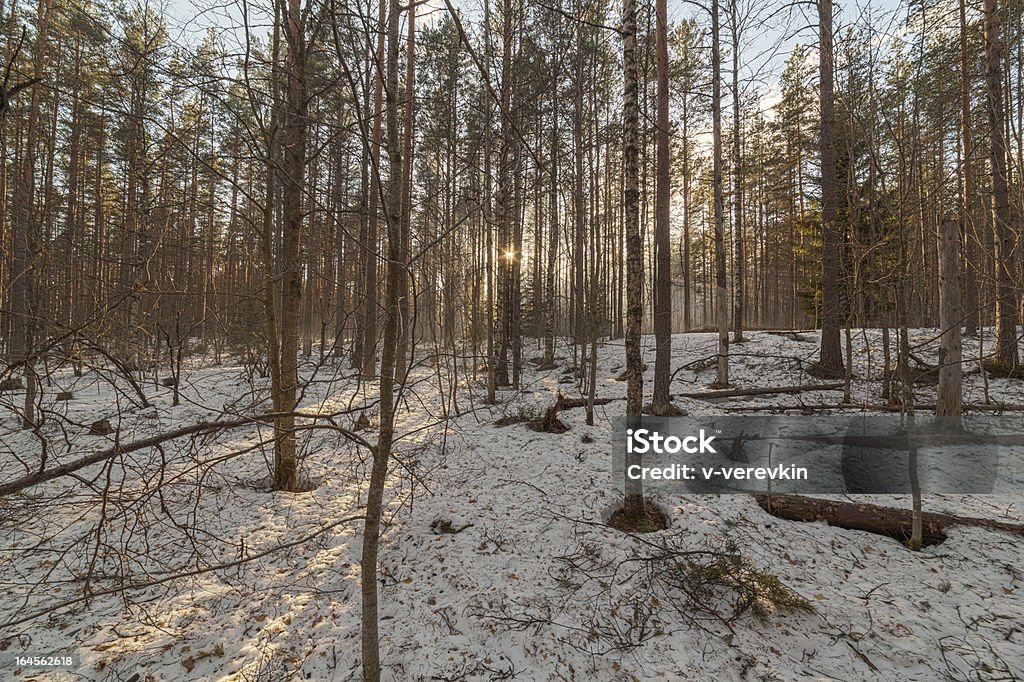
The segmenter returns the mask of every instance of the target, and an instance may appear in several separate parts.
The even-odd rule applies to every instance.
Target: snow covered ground
[[[1024,547],[1017,537],[975,528],[954,528],[945,542],[915,554],[890,538],[818,524],[797,524],[769,516],[747,495],[679,496],[658,500],[671,519],[670,529],[653,535],[686,550],[732,546],[814,606],[813,612],[777,610],[762,622],[748,616],[731,626],[694,627],[671,592],[652,602],[629,563],[649,547],[650,536],[632,537],[603,524],[620,499],[611,486],[609,440],[621,401],[597,407],[595,426],[587,426],[582,408],[562,411],[566,434],[535,433],[524,423],[496,426],[498,418],[538,415],[559,391],[578,396],[567,348],[560,348],[558,369],[526,372],[523,389],[503,391],[501,405],[483,405],[483,386],[459,372],[456,401],[449,401],[454,373],[425,361],[415,368],[403,404],[380,565],[382,654],[386,678],[396,680],[827,680],[1009,680],[1024,677]],[[300,434],[304,473],[317,487],[300,495],[271,492],[266,486],[269,428],[252,426],[132,452],[108,467],[101,464],[0,500],[0,678],[16,680],[340,680],[359,679],[359,533],[362,482],[368,474],[368,453],[321,423]],[[48,467],[114,445],[114,436],[87,435],[90,422],[107,416],[119,427],[121,444],[203,420],[265,410],[266,383],[249,384],[240,366],[188,367],[180,407],[170,407],[170,389],[146,385],[153,407],[132,405],[131,391],[91,372],[78,379],[62,371],[54,381],[75,399],[46,405],[54,409],[40,435],[22,432],[6,408],[0,422],[0,483],[38,468],[39,436],[49,439]],[[817,334],[805,332],[797,339],[756,331],[748,342],[732,346],[731,377],[738,388],[813,383],[803,370],[817,355]],[[361,388],[346,364],[327,364],[303,374],[311,380],[301,407],[310,412],[345,412],[336,422],[350,428],[362,405],[375,426],[373,386]],[[841,390],[705,401],[679,398],[675,403],[693,414],[717,414],[733,408],[837,404]],[[1024,521],[1024,495],[926,497],[925,509]],[[877,331],[854,336],[853,403],[878,404],[882,361]],[[602,345],[598,370],[598,396],[621,397],[622,341]],[[711,333],[674,336],[674,367],[714,356],[717,340]],[[713,360],[677,372],[673,392],[697,392],[714,380]],[[993,402],[1024,404],[1024,382],[990,377],[986,391]],[[14,655],[75,655],[71,668],[45,671],[14,665]],[[977,371],[965,376],[965,403],[984,402],[986,381]],[[916,330],[917,356],[935,362],[934,330]],[[653,339],[645,337],[648,393],[653,371]],[[908,498],[875,496],[868,501],[909,507]],[[917,400],[933,402],[935,389],[922,385]],[[965,341],[965,358],[977,357],[977,341]]]

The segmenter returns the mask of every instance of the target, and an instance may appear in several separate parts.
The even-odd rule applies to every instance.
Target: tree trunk
[[[286,65],[287,97],[285,110],[283,160],[284,170],[282,244],[281,341],[280,347],[281,411],[292,412],[296,406],[298,386],[298,358],[299,318],[302,293],[302,238],[303,216],[302,204],[304,180],[307,119],[306,72],[306,44],[301,18],[300,0],[288,0],[285,33],[288,48]],[[298,488],[296,441],[294,430],[294,416],[281,416],[275,422],[275,489],[295,492]]]
[[[733,232],[735,259],[734,264],[734,343],[743,342],[744,306],[744,244],[743,221],[743,171],[741,131],[742,127],[738,73],[739,67],[739,31],[738,0],[730,0],[730,19],[732,43],[732,67],[733,111],[733,156],[734,184],[733,188],[734,206],[734,225]]]
[[[572,121],[573,151],[573,286],[573,325],[572,330],[574,342],[579,348],[582,368],[582,359],[585,355],[587,335],[585,306],[586,300],[584,273],[586,267],[585,244],[585,214],[583,165],[584,145],[583,116],[583,64],[582,25],[577,22],[575,66],[574,100]]]
[[[379,27],[375,66],[374,112],[372,142],[370,146],[370,192],[368,212],[368,226],[366,242],[363,246],[366,258],[362,326],[363,337],[361,346],[362,356],[361,376],[365,379],[369,379],[376,375],[377,332],[377,299],[378,225],[378,211],[381,192],[380,182],[381,178],[380,160],[382,117],[383,66],[385,47],[385,29],[387,0],[380,0],[380,6],[378,15]]]
[[[18,186],[17,209],[17,221],[13,233],[13,260],[11,276],[12,338],[11,358],[15,362],[22,362],[27,387],[23,407],[23,429],[35,428],[35,402],[37,386],[34,355],[35,336],[39,303],[35,270],[41,244],[41,238],[33,209],[35,188],[35,162],[41,104],[42,84],[48,35],[51,0],[40,0],[37,10],[37,34],[33,60],[33,76],[36,80],[32,87],[26,130],[25,152],[22,159],[21,180]]]
[[[491,161],[491,142],[492,108],[490,93],[491,30],[484,30],[485,52],[483,64],[484,91],[482,96],[484,100],[483,163],[484,207],[483,212],[486,234],[486,317],[487,331],[486,335],[487,355],[487,403],[493,405],[496,401],[496,362],[495,325],[494,228],[491,210],[491,184],[492,180]],[[490,0],[484,0],[484,25],[490,27]]]
[[[409,262],[411,232],[412,204],[413,131],[415,111],[414,107],[416,4],[409,4],[406,50],[406,72],[403,139],[403,170],[401,202],[401,262]],[[410,353],[413,331],[410,327],[411,310],[410,289],[410,273],[403,272],[400,289],[399,306],[401,329],[396,361],[396,376],[404,382],[408,365],[411,361]]]
[[[654,329],[656,342],[655,365],[652,412],[657,415],[667,414],[672,410],[669,396],[672,332],[670,212],[669,102],[667,28],[667,0],[657,0],[656,6],[657,72],[658,90],[657,97],[657,125],[656,129],[657,161],[655,224],[655,266]]]
[[[497,207],[497,245],[498,253],[496,286],[497,300],[497,317],[495,346],[492,360],[494,367],[494,382],[496,386],[510,386],[508,355],[512,344],[511,333],[513,310],[513,273],[515,262],[519,257],[514,248],[513,232],[514,212],[514,135],[512,117],[512,82],[513,78],[512,47],[514,42],[511,0],[505,0],[502,9],[502,47],[500,105],[500,116],[501,122],[498,170]]]
[[[719,16],[719,0],[713,0],[711,7],[712,21],[712,81],[713,153],[713,179],[715,270],[716,289],[715,294],[716,321],[719,341],[716,385],[721,388],[728,387],[728,361],[729,343],[728,330],[729,304],[727,288],[725,239],[725,218],[723,176],[721,114],[721,62]]]
[[[977,333],[980,317],[977,290],[977,237],[973,211],[974,176],[973,172],[975,151],[972,136],[969,59],[967,38],[968,30],[966,15],[966,0],[959,0],[960,39],[960,74],[961,98],[960,102],[962,163],[961,202],[961,224],[962,242],[965,248],[963,287],[964,299],[964,334],[971,336]]]
[[[385,108],[387,151],[390,163],[385,212],[388,241],[388,257],[384,331],[382,345],[379,394],[380,418],[378,441],[372,453],[373,460],[367,498],[361,561],[362,629],[362,664],[364,681],[379,682],[381,670],[378,624],[377,564],[384,488],[394,435],[395,395],[397,352],[401,344],[400,295],[406,265],[402,260],[401,217],[403,162],[398,120],[398,73],[400,0],[391,0],[387,21],[386,94]]]
[[[552,368],[554,364],[556,325],[556,272],[559,238],[558,181],[558,98],[557,87],[553,93],[553,104],[550,158],[550,190],[549,203],[550,218],[548,232],[547,258],[544,289],[545,301],[545,342],[543,367]]]
[[[1007,168],[1007,144],[1005,134],[1005,118],[1002,83],[1002,46],[1000,38],[1000,20],[997,0],[984,0],[984,37],[986,66],[987,110],[991,141],[990,147],[992,186],[992,214],[995,242],[996,292],[996,359],[1001,366],[1009,370],[1017,368],[1019,364],[1017,329],[1019,321],[1019,292],[1014,283],[1014,234],[1011,224]]]
[[[688,93],[684,93],[683,98],[682,142],[683,206],[683,227],[681,263],[681,272],[683,280],[683,331],[689,332],[691,326],[691,307],[692,303],[691,282],[691,220],[690,172],[688,114]]]
[[[940,416],[960,416],[962,403],[962,353],[960,327],[962,316],[960,301],[960,242],[959,225],[949,217],[944,217],[940,223],[939,247],[940,317],[941,336],[939,354],[939,380],[935,415]]]
[[[640,344],[640,336],[643,312],[643,262],[642,243],[639,231],[639,171],[638,166],[639,142],[638,85],[636,57],[636,0],[624,0],[622,28],[624,77],[623,142],[624,182],[623,203],[626,246],[626,294],[627,298],[625,344],[627,384],[626,417],[631,421],[641,415],[643,395],[643,366]],[[644,504],[642,483],[627,478],[623,512],[629,519],[643,518]],[[627,455],[626,466],[634,464]]]
[[[820,84],[821,182],[822,190],[821,209],[822,231],[821,337],[818,371],[823,376],[841,377],[844,372],[840,340],[840,327],[843,319],[840,280],[840,238],[837,220],[836,157],[834,96],[832,0],[819,0],[819,66]]]

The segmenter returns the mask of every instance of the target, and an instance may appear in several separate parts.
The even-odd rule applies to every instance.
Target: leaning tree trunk
[[[626,240],[627,261],[626,292],[627,299],[625,344],[627,384],[627,396],[626,415],[629,420],[638,419],[641,415],[643,395],[643,367],[640,344],[640,337],[643,309],[643,264],[642,243],[639,231],[639,170],[638,165],[639,145],[638,80],[636,58],[636,0],[624,0],[622,29],[624,77],[623,142],[624,177],[624,211],[623,224]],[[627,477],[624,504],[625,517],[639,520],[644,514],[643,490],[640,481],[630,481]],[[627,467],[634,462],[626,461]]]

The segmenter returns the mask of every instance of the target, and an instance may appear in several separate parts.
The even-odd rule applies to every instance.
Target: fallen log
[[[819,412],[829,410],[836,410],[874,412],[900,412],[903,408],[899,405],[890,405],[882,404],[870,405],[859,404],[812,404],[790,405],[766,405],[744,406],[725,408],[729,412],[760,412],[764,411],[789,412],[794,411]],[[1004,404],[967,404],[962,406],[963,412],[1024,412],[1024,405]],[[934,411],[935,404],[915,404],[915,410],[920,413]]]
[[[853,530],[860,530],[891,537],[904,543],[911,537],[912,510],[861,503],[853,503],[786,494],[762,494],[753,495],[761,508],[776,517],[787,520],[804,522],[825,521],[831,525]],[[922,538],[924,546],[938,544],[946,539],[945,529],[955,526],[972,526],[1024,536],[1024,525],[973,517],[964,517],[939,513],[923,512],[922,517]]]
[[[821,331],[817,329],[800,329],[778,328],[766,328],[764,329],[755,329],[749,331],[760,332],[776,335],[792,334],[813,333]]]
[[[572,399],[563,397],[559,406],[559,409],[566,409],[586,407],[588,402],[586,398],[576,399]],[[593,402],[594,406],[605,405],[618,400],[625,400],[625,397],[615,397],[611,398],[595,398]]]
[[[676,394],[682,397],[701,399],[710,399],[777,394],[787,394],[818,390],[833,390],[845,387],[844,381],[835,383],[813,384],[778,387],[721,390]]]

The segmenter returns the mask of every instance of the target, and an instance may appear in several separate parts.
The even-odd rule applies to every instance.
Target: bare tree
[[[373,460],[368,488],[361,560],[362,632],[362,664],[364,681],[379,682],[381,671],[378,626],[377,562],[384,490],[394,437],[396,373],[398,351],[403,345],[402,336],[408,332],[401,324],[401,295],[406,264],[402,259],[401,222],[404,171],[398,112],[400,107],[398,68],[400,43],[399,27],[402,8],[399,0],[391,0],[386,24],[387,42],[385,69],[385,98],[384,109],[389,170],[385,209],[388,244],[388,261],[379,391],[380,419],[377,443],[372,452]]]

